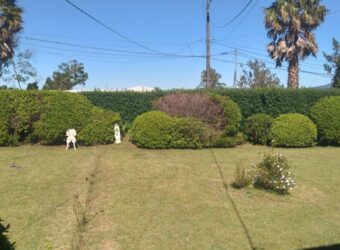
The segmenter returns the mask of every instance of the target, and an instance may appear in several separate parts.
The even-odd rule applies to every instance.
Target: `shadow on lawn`
[[[0,218],[0,249],[3,250],[14,250],[15,248],[15,243],[11,243],[7,235],[5,234],[7,233],[10,226],[9,224],[5,226],[2,224],[2,220]]]
[[[321,246],[309,248],[301,249],[304,250],[339,250],[340,248],[340,244],[334,244],[336,245],[322,246]]]

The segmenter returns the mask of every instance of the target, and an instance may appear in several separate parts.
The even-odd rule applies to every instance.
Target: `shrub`
[[[173,125],[171,139],[171,148],[191,148],[195,149],[204,147],[209,136],[208,133],[209,128],[205,127],[202,121],[194,118],[173,118]]]
[[[44,93],[44,108],[39,121],[34,124],[34,131],[31,137],[31,141],[39,141],[43,144],[57,144],[64,143],[66,129],[73,128],[79,131],[91,122],[91,118],[93,105],[83,96],[78,94],[68,93],[56,91],[49,91]]]
[[[273,120],[274,119],[270,116],[265,114],[256,114],[246,119],[244,127],[244,131],[248,140],[254,144],[258,144],[265,145],[270,143],[270,130]]]
[[[237,166],[237,167],[235,170],[234,177],[234,181],[232,184],[233,187],[241,189],[242,188],[244,188],[250,185],[252,180],[250,176],[246,170],[246,169],[239,166]]]
[[[329,97],[322,99],[318,102],[312,107],[310,116],[317,126],[318,130],[318,139],[320,144],[329,145],[340,145],[340,95],[335,97]]]
[[[9,97],[9,93],[6,91],[0,91],[0,138],[0,146],[5,146],[9,145],[10,140],[9,131],[9,126],[10,112],[11,112],[10,108],[8,104],[10,99]]]
[[[91,120],[78,134],[78,140],[79,144],[85,145],[87,146],[101,144],[109,144],[114,142],[114,128],[115,124],[120,122],[121,119],[119,114],[108,111],[95,107],[92,109]]]
[[[304,147],[313,146],[317,137],[317,130],[315,124],[307,117],[303,115],[299,114],[286,114],[280,116],[274,120],[270,132],[270,136],[272,139],[272,146],[293,147]]]
[[[43,110],[44,101],[44,97],[42,93],[37,91],[10,91],[10,100],[9,105],[11,110],[10,123],[11,133],[18,141],[22,142],[28,140],[34,129],[33,124],[40,119],[40,116]]]
[[[238,145],[244,144],[245,140],[244,135],[240,132],[239,132],[234,136],[228,136],[224,134],[224,133],[214,140],[212,147],[225,148],[234,147]]]
[[[214,101],[218,103],[223,110],[223,112],[226,122],[225,126],[223,127],[226,136],[235,136],[238,132],[240,127],[240,123],[242,119],[242,116],[241,111],[237,104],[228,97],[226,96],[222,96],[215,94],[210,94],[210,98]]]
[[[133,123],[130,133],[130,138],[133,143],[140,147],[147,148],[156,149],[156,148],[160,149],[169,148],[171,144],[172,137],[173,119],[165,113],[158,111],[152,111],[143,114],[137,117]]]
[[[208,95],[200,93],[173,93],[162,97],[155,101],[154,106],[157,109],[168,114],[173,117],[191,117],[196,118],[216,128],[224,128],[226,124],[226,120],[224,116],[223,110],[219,103],[213,101]]]
[[[0,103],[1,107],[0,116],[0,145],[17,145],[21,142],[26,140],[33,130],[33,123],[39,119],[42,108],[42,95],[35,91],[18,91],[13,90],[9,91],[0,91]]]
[[[294,174],[288,171],[289,167],[287,160],[282,154],[276,154],[272,155],[267,153],[264,157],[262,162],[256,165],[254,163],[252,166],[254,169],[254,175],[252,183],[255,188],[262,188],[266,190],[270,190],[280,194],[286,194],[290,192],[288,191],[295,187],[296,182]]]

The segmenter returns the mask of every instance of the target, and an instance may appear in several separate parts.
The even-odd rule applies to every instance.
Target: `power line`
[[[24,36],[20,36],[21,40],[22,39],[30,40],[44,43],[60,45],[73,47],[80,48],[95,50],[110,52],[114,52],[127,53],[133,56],[144,56],[155,57],[162,60],[171,59],[177,59],[194,58],[203,59],[206,57],[203,55],[195,55],[175,54],[171,54],[161,55],[157,53],[145,52],[132,51],[124,50],[118,50],[110,48],[106,48],[90,46],[70,43],[45,39],[35,38]],[[221,53],[217,53],[210,56],[212,56],[211,60],[222,62],[226,63],[235,64],[235,62],[222,59],[215,57],[222,56],[230,52],[223,52]],[[244,55],[251,59],[256,59],[256,56],[246,55],[247,52],[252,54],[259,55],[265,57],[259,53],[257,53],[247,50],[238,48],[240,55]],[[331,77],[327,75],[320,73],[310,71],[300,70],[300,72],[305,73],[316,75],[329,78]],[[90,53],[104,57],[107,54],[95,52],[84,52],[86,53]],[[74,52],[69,49],[61,48],[51,47],[51,49],[69,51]],[[230,48],[235,49],[235,47],[230,46],[214,42],[217,44]],[[124,54],[110,54],[113,56],[124,56]],[[57,55],[62,55],[59,53],[44,52],[47,53]],[[270,64],[275,64],[272,62],[261,60]],[[277,68],[284,71],[288,69],[285,68]],[[75,51],[77,53],[81,53],[85,51]],[[237,63],[237,65],[242,65],[245,63]],[[268,67],[271,69],[277,69],[273,67]],[[104,60],[110,59],[107,56]],[[83,54],[79,56],[84,56]]]
[[[50,40],[38,38],[24,36],[20,36],[19,38],[31,41],[62,46],[68,46],[74,48],[88,49],[91,51],[76,51],[68,49],[56,47],[50,47],[51,49],[55,49],[59,50],[79,52],[90,53],[104,56],[108,55],[117,56],[124,56],[124,54],[108,54],[97,52],[93,52],[96,51],[113,52],[122,53],[126,53],[131,56],[138,56],[162,58],[205,58],[205,56],[204,55],[184,54],[161,54],[148,52],[144,52],[125,50],[120,50],[109,48],[98,47],[85,45],[81,44],[65,42],[62,41]],[[222,53],[212,54],[212,56],[220,56],[224,55],[229,52],[224,52]]]
[[[305,73],[319,76],[327,78],[331,78],[328,74],[324,73],[315,72],[311,71],[303,70],[300,69],[299,71],[302,73]],[[242,55],[245,56],[246,58],[253,59],[258,59],[257,57],[245,54],[246,53],[240,53],[241,57]],[[270,67],[266,66],[267,68],[272,69],[284,71],[285,71],[289,68],[283,67],[278,68]],[[267,60],[259,60],[261,61],[270,64],[274,65],[276,64],[272,62]]]
[[[254,0],[249,0],[247,4],[243,7],[241,11],[233,17],[230,21],[223,25],[217,25],[212,22],[212,25],[216,28],[224,28],[228,26],[234,22],[249,6]]]
[[[64,45],[74,47],[78,47],[82,48],[99,50],[106,51],[110,51],[127,53],[136,54],[151,55],[155,55],[155,54],[159,55],[159,53],[142,52],[134,51],[120,50],[109,48],[96,47],[92,46],[77,44],[65,42],[63,42],[52,40],[37,38],[30,37],[24,36],[19,36],[19,38],[29,40],[47,43],[51,43],[60,45]]]
[[[243,45],[235,45],[231,44],[229,45],[227,44],[214,41],[212,43],[216,44],[222,47],[226,47],[228,48],[235,49],[236,46],[240,51],[241,51],[259,56],[261,57],[268,58],[268,54],[266,53],[259,53],[260,48],[256,48]],[[314,67],[318,67],[323,69],[323,65],[301,61],[304,65],[308,65]],[[248,49],[243,49],[246,48]]]
[[[254,4],[247,12],[242,18],[233,28],[229,33],[228,35],[231,35],[236,29],[240,24],[241,23],[243,22],[245,18],[250,14],[255,7],[259,1],[260,0],[256,0],[256,2]]]
[[[68,0],[65,0],[67,3],[80,12],[88,17],[92,20],[105,28],[111,32],[117,35],[127,41],[139,47],[151,52],[161,54],[166,54],[166,53],[159,51],[153,49],[146,46],[135,41],[123,34],[109,26],[104,23],[81,8],[72,2]]]

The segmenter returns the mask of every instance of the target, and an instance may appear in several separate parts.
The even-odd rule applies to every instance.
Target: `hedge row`
[[[152,110],[153,101],[160,97],[165,95],[168,92],[160,92],[162,91],[143,93],[131,92],[99,92],[96,91],[92,92],[82,92],[94,105],[111,111],[120,113],[123,120],[128,123],[132,123],[137,116],[148,111]]]
[[[299,89],[295,90],[287,89],[222,89],[215,92],[221,95],[228,96],[237,103],[241,110],[244,119],[258,113],[264,113],[274,117],[288,113],[298,113],[308,115],[311,108],[317,101],[324,97],[331,96],[340,96],[340,90],[334,89],[329,90],[309,89]],[[153,102],[160,97],[175,91],[156,91],[158,92],[145,93],[123,92],[84,92],[83,94],[96,106],[111,110],[120,113],[124,121],[130,123],[140,114],[153,110]],[[203,92],[199,90],[187,90],[181,92]]]
[[[65,143],[65,134],[67,129],[73,128],[77,130],[78,134],[78,142],[83,145],[107,144],[114,142],[114,124],[120,122],[120,118],[119,114],[96,107],[83,95],[63,92],[59,91],[8,91],[2,90],[0,93],[0,146],[15,145],[26,142],[33,143],[38,143],[49,145]]]

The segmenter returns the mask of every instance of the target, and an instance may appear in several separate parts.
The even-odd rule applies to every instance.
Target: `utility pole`
[[[207,81],[206,84],[206,88],[208,88],[212,87],[211,84],[210,65],[210,41],[211,43],[210,36],[210,4],[212,0],[206,0],[206,77]]]
[[[237,76],[237,70],[238,64],[237,60],[238,54],[238,50],[236,49],[234,50],[235,60],[235,64],[234,75],[233,88],[237,88],[237,81],[238,83]]]

